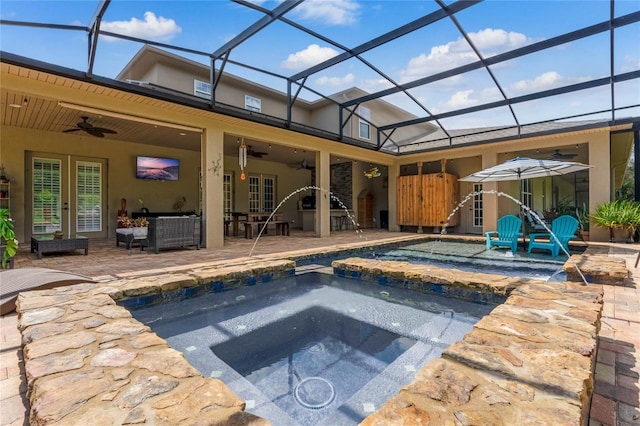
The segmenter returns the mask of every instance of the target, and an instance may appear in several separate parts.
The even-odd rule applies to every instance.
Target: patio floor
[[[636,245],[590,243],[608,252],[612,256],[624,258],[631,273],[631,279],[623,286],[604,285],[604,313],[600,335],[595,385],[589,426],[608,425],[635,425],[640,423],[640,268],[634,268],[636,254],[640,247]],[[165,250],[158,254],[133,248],[130,253],[123,245],[116,247],[114,239],[91,241],[87,257],[81,252],[46,255],[40,260],[23,244],[15,260],[15,268],[40,267],[71,272],[88,276],[100,281],[194,268],[200,264],[248,257],[256,241],[231,237],[226,239],[223,249],[201,249]],[[1,317],[0,348],[0,425],[28,425],[28,415],[20,336],[16,326],[17,318],[15,313]],[[311,233],[292,230],[290,237],[276,236],[263,236],[254,247],[253,256],[277,256],[323,252],[338,247],[346,248],[395,240],[422,238],[426,234],[388,232],[383,230],[366,230],[361,234],[351,231],[334,232],[329,238],[317,238]],[[484,238],[477,236],[446,235],[441,238],[483,242]]]

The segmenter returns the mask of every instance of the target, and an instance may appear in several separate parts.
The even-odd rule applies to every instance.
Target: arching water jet
[[[312,185],[307,186],[295,190],[282,199],[270,215],[258,234],[249,254],[249,257],[251,257],[257,243],[263,232],[266,228],[274,215],[283,204],[296,194],[304,191],[313,190],[322,192],[332,200],[336,201],[343,210],[345,211],[346,215],[353,225],[356,233],[361,239],[363,232],[354,218],[350,213],[349,210],[341,200],[326,189]]]
[[[560,247],[562,251],[566,254],[568,259],[575,267],[583,281],[584,285],[588,285],[588,283],[578,266],[571,258],[570,253],[566,250],[557,237],[544,221],[532,210],[527,206],[525,205],[519,200],[510,195],[500,191],[494,190],[478,190],[480,191],[475,191],[468,194],[462,200],[452,211],[448,216],[445,223],[442,228],[441,235],[446,235],[446,229],[450,220],[468,201],[481,194],[493,194],[497,196],[503,196],[513,201],[519,205],[521,211],[524,211],[529,214],[547,230],[550,236]]]

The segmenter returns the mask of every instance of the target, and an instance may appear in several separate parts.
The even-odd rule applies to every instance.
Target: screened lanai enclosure
[[[640,200],[640,4],[636,1],[383,1],[329,0],[245,1],[20,1],[3,1],[0,23],[0,59],[8,75],[42,73],[52,77],[31,77],[44,86],[60,78],[101,88],[104,93],[118,91],[146,106],[162,104],[165,111],[189,112],[193,116],[228,117],[326,141],[329,165],[346,159],[354,163],[362,156],[335,148],[334,142],[386,156],[363,160],[365,172],[381,170],[390,194],[376,195],[373,216],[381,221],[383,212],[392,211],[391,223],[413,222],[412,213],[440,223],[449,211],[430,211],[424,206],[403,210],[397,199],[407,181],[428,179],[417,175],[446,174],[454,182],[442,197],[453,205],[474,188],[459,185],[456,178],[482,168],[484,147],[492,145],[500,162],[514,152],[547,158],[589,162],[599,155],[587,140],[563,141],[563,135],[610,129],[609,148],[612,188],[618,183],[631,157],[635,159],[635,198]],[[217,157],[205,158],[202,128],[166,117],[155,121],[141,111],[132,113],[62,100],[54,89],[50,94],[2,85],[0,107],[3,127],[42,132],[98,135],[105,142],[115,140],[199,152],[203,171],[214,170]],[[314,179],[323,179],[320,165],[323,142],[310,146],[268,139],[267,132],[243,135],[237,128],[224,130],[224,156],[236,160],[238,145],[246,136],[250,159],[265,157],[295,170],[309,170]],[[590,172],[557,180],[539,191],[545,209],[561,202],[564,195],[554,189],[571,186],[573,204],[590,205]],[[93,191],[89,181],[82,199],[83,222],[76,220],[76,225],[102,228],[105,207],[121,197]],[[176,59],[202,76],[170,87],[156,83],[163,78],[171,81]],[[466,164],[423,159],[435,153],[443,160],[451,150],[467,148]],[[228,102],[228,79],[247,89],[239,105]],[[367,188],[354,183],[345,194],[349,208],[357,208],[357,195]],[[86,163],[85,175],[106,176],[99,161]],[[167,65],[162,71],[148,62],[152,56]],[[540,139],[554,137],[558,145],[537,145]],[[282,95],[281,103],[271,102],[265,93]],[[38,205],[24,197],[24,212]],[[64,202],[57,205],[64,215]],[[75,83],[58,83],[73,88]]]
[[[200,107],[225,110],[216,101],[216,82],[227,72],[287,93],[290,107],[300,100],[324,99],[338,105],[340,121],[353,114],[376,128],[367,147],[399,154],[540,133],[562,131],[573,126],[595,126],[604,121],[611,123],[636,121],[640,113],[640,72],[638,62],[640,31],[640,11],[637,2],[616,0],[587,2],[561,1],[540,3],[535,1],[423,1],[397,2],[372,29],[363,21],[353,32],[343,20],[355,20],[369,4],[357,2],[305,1],[257,2],[238,0],[226,2],[180,2],[186,14],[172,23],[179,36],[131,31],[125,21],[143,15],[149,7],[144,2],[112,1],[56,2],[30,2],[13,13],[19,2],[4,1],[1,25],[3,61],[41,61],[82,72],[87,79],[114,78],[143,43],[172,51],[216,69],[207,85],[201,89],[210,102]],[[374,99],[383,99],[416,115],[414,119],[404,121],[367,117],[366,104]],[[357,76],[357,80],[347,78],[347,85],[368,81],[367,94],[347,101],[332,98],[337,86],[326,84],[326,76],[346,76]],[[423,123],[431,123],[428,134],[403,139],[403,129]],[[170,2],[159,2],[147,19],[162,19]],[[208,25],[213,18],[234,22],[232,30],[223,25]],[[335,22],[312,20],[313,14],[327,13]],[[324,53],[306,61],[302,57],[317,47]],[[295,128],[296,123],[289,110],[284,124]],[[249,115],[255,119],[271,120],[254,113]],[[321,10],[324,5],[340,17]],[[287,58],[287,52],[297,52],[297,57]],[[473,122],[489,124],[474,129]],[[539,63],[554,64],[544,70]],[[120,52],[114,60],[113,46]],[[11,121],[5,109],[4,122]],[[337,137],[345,138],[340,127]],[[3,107],[15,100],[8,98]],[[196,14],[209,19],[195,19]],[[268,60],[267,55],[281,60]]]

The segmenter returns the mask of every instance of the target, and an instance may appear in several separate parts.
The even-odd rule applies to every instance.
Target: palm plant
[[[591,221],[597,226],[609,229],[612,237],[615,230],[620,229],[625,231],[628,239],[634,233],[636,229],[640,228],[640,202],[627,200],[614,200],[614,201],[603,203],[597,206],[594,212],[591,216]]]
[[[17,252],[18,246],[18,242],[15,237],[14,226],[13,220],[11,219],[9,209],[0,209],[0,241],[3,249],[1,262],[2,268],[6,268],[7,263],[11,257],[13,257]]]

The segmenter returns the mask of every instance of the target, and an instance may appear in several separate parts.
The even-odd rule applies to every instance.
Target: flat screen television
[[[136,177],[139,179],[169,181],[177,181],[179,176],[179,160],[175,159],[143,156],[137,156],[136,163]]]

